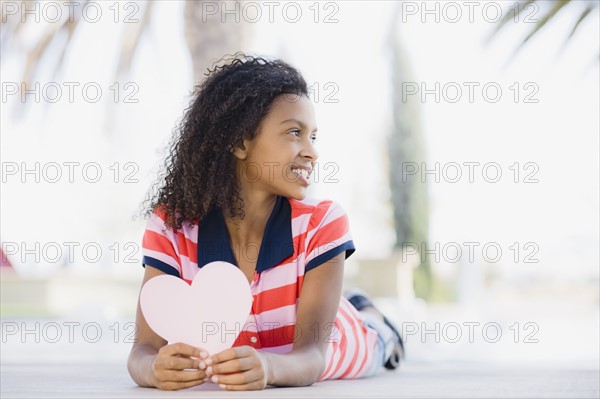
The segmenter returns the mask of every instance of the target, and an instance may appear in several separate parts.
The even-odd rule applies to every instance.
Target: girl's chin
[[[305,199],[307,195],[307,189],[305,188],[302,188],[291,191],[290,191],[285,195],[287,198],[291,198],[300,201]]]

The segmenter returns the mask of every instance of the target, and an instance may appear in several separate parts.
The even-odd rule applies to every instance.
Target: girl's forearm
[[[325,367],[325,361],[324,357],[317,347],[309,345],[285,354],[279,354],[262,352],[266,359],[267,367],[267,384],[275,386],[308,386],[317,381],[324,371]]]
[[[146,344],[139,344],[133,348],[129,356],[127,365],[129,373],[134,382],[140,386],[145,387],[155,387],[151,380],[152,372],[152,364],[158,352],[153,346]]]

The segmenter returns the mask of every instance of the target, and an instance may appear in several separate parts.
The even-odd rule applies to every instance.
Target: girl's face
[[[291,94],[284,94],[277,97],[273,102],[269,112],[260,124],[256,138],[251,141],[243,140],[245,150],[236,149],[234,153],[238,160],[238,175],[241,181],[242,190],[258,190],[273,194],[301,200],[305,198],[307,189],[310,184],[311,175],[310,171],[301,171],[297,170],[304,168],[312,169],[318,156],[315,146],[316,133],[317,129],[314,111],[311,101],[308,97]]]

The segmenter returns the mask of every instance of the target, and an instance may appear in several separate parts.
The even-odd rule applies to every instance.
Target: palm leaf
[[[139,23],[131,24],[127,24],[126,28],[120,48],[120,55],[115,77],[118,79],[127,73],[131,66],[133,58],[141,40],[142,35],[148,28],[152,13],[154,3],[151,1],[146,1],[144,12]]]
[[[567,42],[573,35],[577,30],[582,21],[583,21],[594,8],[597,8],[594,6],[588,6],[580,15],[573,27],[570,33],[565,42]]]
[[[508,8],[506,13],[505,11],[502,17],[496,25],[494,30],[485,38],[484,43],[487,45],[492,39],[496,37],[498,33],[513,17],[513,13],[509,12],[510,8]],[[517,3],[515,14],[517,15],[521,15],[525,9],[527,7],[531,4],[536,2],[536,0],[528,0]]]
[[[138,23],[131,24],[127,24],[123,34],[119,52],[119,58],[114,77],[115,81],[124,80],[127,75],[130,71],[133,59],[141,41],[141,38],[146,31],[149,30],[150,22],[154,5],[152,1],[147,1],[141,18]],[[111,101],[107,103],[106,118],[104,121],[104,132],[107,137],[111,135],[114,129],[114,125],[115,121],[114,116],[118,107],[116,103]]]
[[[25,52],[25,65],[23,69],[21,80],[25,87],[29,88],[44,57],[48,55],[49,48],[64,36],[64,41],[58,47],[58,55],[54,56],[56,60],[54,71],[54,77],[58,74],[64,64],[66,53],[71,47],[71,42],[83,15],[79,12],[75,12],[72,18],[68,18],[60,23],[49,24],[45,32],[41,34],[31,49]],[[122,77],[129,69],[143,33],[147,30],[152,13],[153,2],[145,1],[146,6],[140,22],[135,24],[127,24],[120,47],[118,65],[114,75],[116,79]],[[28,22],[22,22],[17,14],[11,18],[2,14],[2,39],[1,46],[4,51],[12,41],[8,38],[19,38]],[[36,0],[27,0],[23,6],[31,9]],[[20,117],[27,104],[27,101],[15,116]],[[91,0],[84,0],[78,7],[84,8]]]
[[[65,24],[62,26],[61,30],[66,32],[67,37],[65,42],[60,51],[60,54],[54,71],[54,75],[57,75],[63,64],[64,63],[65,55],[73,37],[73,35],[81,18],[73,18],[73,22]]]
[[[62,46],[56,67],[55,72],[59,70],[62,65],[66,51],[69,46],[78,23],[81,18],[81,13],[74,13],[72,20],[66,19],[60,24],[50,24],[47,30],[39,39],[36,45],[26,54],[26,64],[22,77],[22,81],[28,88],[42,59],[51,45],[63,32],[66,34],[66,39]],[[26,23],[21,22],[16,25],[14,32],[18,34],[18,30]],[[82,6],[84,6],[91,0],[85,0]]]
[[[559,54],[562,54],[570,41],[572,37],[578,29],[581,23],[590,13],[595,7],[591,6],[589,6],[581,12],[578,18],[572,28],[569,34],[563,42],[559,51]]]
[[[559,0],[552,3],[550,8],[540,19],[515,49],[510,57],[510,61],[514,58],[517,52],[533,37],[538,35],[538,32],[552,20],[556,18],[554,17],[569,4],[574,4],[577,2],[570,0]],[[587,2],[587,6],[580,14],[569,34],[565,40],[562,47],[564,49],[566,43],[570,41],[574,34],[579,28],[582,22],[600,3],[596,1]],[[488,44],[508,22],[513,17],[513,13],[509,12],[511,5],[507,10],[492,32],[488,36],[484,41],[484,44]],[[516,9],[517,15],[524,11],[526,7],[535,3],[539,3],[538,0],[528,0],[517,3]]]
[[[532,31],[525,37],[515,52],[517,51],[538,32],[541,28],[545,26],[547,22],[551,20],[563,7],[571,2],[571,0],[560,0],[554,4],[552,8],[544,15],[534,27]]]

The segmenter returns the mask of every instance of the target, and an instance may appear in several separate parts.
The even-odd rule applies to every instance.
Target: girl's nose
[[[303,157],[307,157],[311,159],[314,163],[317,159],[319,154],[315,147],[315,145],[308,139],[304,147],[303,146],[302,155]]]

